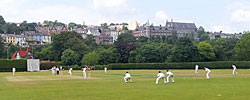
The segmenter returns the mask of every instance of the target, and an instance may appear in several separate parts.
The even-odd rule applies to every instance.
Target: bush
[[[191,62],[173,63],[126,63],[114,64],[110,64],[108,65],[110,69],[142,69],[194,69],[194,67],[197,63],[198,64],[200,69],[201,68],[207,67],[211,69],[232,69],[232,64],[234,64],[239,68],[245,69],[246,68],[250,68],[250,61],[219,61],[217,62]]]
[[[0,59],[0,71],[3,72],[8,72],[12,71],[12,68],[15,67],[16,69],[16,71],[27,71],[27,60],[26,59],[14,60]]]

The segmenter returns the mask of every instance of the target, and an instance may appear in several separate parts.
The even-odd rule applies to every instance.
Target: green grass
[[[78,71],[73,71],[73,76],[69,76],[66,70],[62,75],[56,76],[52,76],[51,72],[47,71],[41,72],[17,72],[15,77],[11,76],[13,74],[9,72],[0,73],[0,100],[167,100],[165,99],[172,100],[249,100],[250,96],[250,70],[242,69],[238,70],[240,74],[233,76],[232,74],[232,70],[212,70],[211,75],[211,79],[205,79],[204,72],[203,70],[199,71],[199,74],[194,74],[194,70],[171,70],[175,75],[175,83],[170,83],[165,85],[162,80],[159,83],[159,85],[155,85],[155,81],[158,70],[110,70],[105,75],[104,71],[90,71],[91,78],[85,79],[82,78],[82,72]],[[124,83],[123,77],[126,71],[128,71],[131,73],[134,83]],[[166,72],[162,70],[164,73]]]

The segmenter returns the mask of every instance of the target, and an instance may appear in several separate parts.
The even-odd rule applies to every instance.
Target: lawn
[[[63,71],[63,75],[52,76],[50,71],[34,72],[17,72],[15,77],[11,76],[13,74],[9,72],[4,72],[0,73],[0,100],[167,100],[165,99],[172,100],[250,100],[250,70],[245,69],[238,70],[240,74],[233,76],[232,74],[232,70],[212,70],[211,75],[211,79],[205,79],[204,70],[200,70],[198,74],[194,74],[194,70],[171,70],[175,75],[175,83],[164,84],[162,79],[159,83],[159,85],[155,85],[155,81],[158,70],[109,70],[107,74],[100,70],[96,71],[92,71],[88,72],[89,77],[87,79],[83,79],[81,71],[74,71],[72,76],[68,75],[67,71]],[[134,83],[124,83],[123,77],[126,71],[128,71],[131,73]],[[164,73],[166,72],[162,70]]]

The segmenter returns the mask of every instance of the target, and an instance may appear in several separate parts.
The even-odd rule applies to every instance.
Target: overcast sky
[[[74,22],[79,24],[83,24],[83,19],[87,25],[98,25],[105,22],[112,23],[110,22],[118,23],[125,22],[129,23],[133,21],[137,21],[143,24],[148,20],[155,25],[159,25],[160,24],[165,25],[166,20],[170,21],[172,19],[179,22],[194,22],[197,26],[204,26],[205,29],[209,31],[220,31],[232,33],[236,32],[240,32],[250,30],[250,0],[0,0],[0,14],[4,17],[7,22],[21,22],[26,19],[29,22],[42,22],[45,20],[57,20],[65,23]]]

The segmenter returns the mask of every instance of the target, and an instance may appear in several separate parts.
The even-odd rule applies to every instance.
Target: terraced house
[[[54,26],[56,25],[47,27],[42,26],[36,27],[36,31],[39,33],[45,33],[49,34],[54,33],[58,34],[63,31],[68,31],[67,28],[67,26]]]

